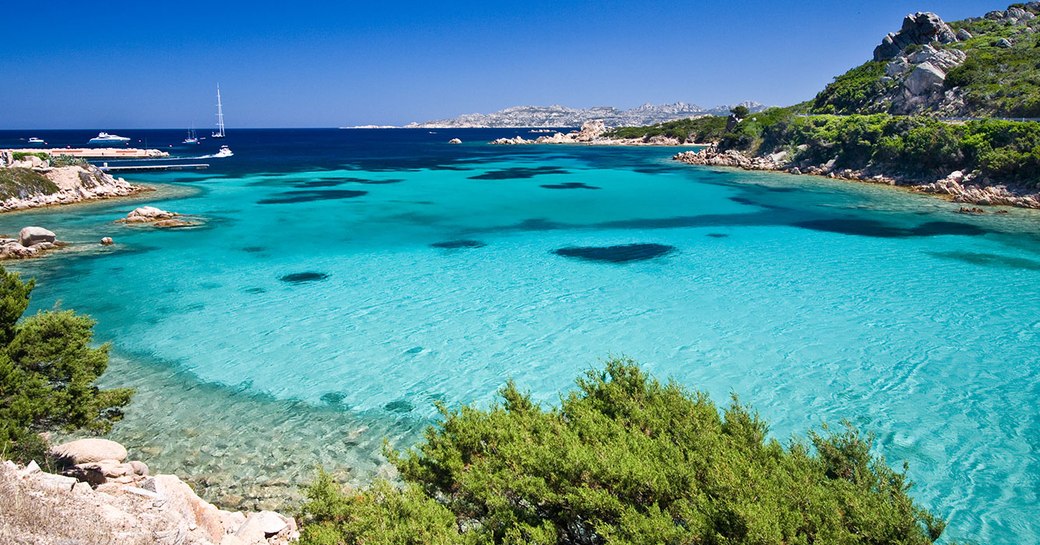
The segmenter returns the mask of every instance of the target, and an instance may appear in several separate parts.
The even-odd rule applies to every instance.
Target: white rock
[[[250,545],[235,535],[230,534],[223,537],[218,545]]]
[[[262,512],[250,514],[235,534],[238,538],[247,543],[263,543],[266,538],[277,534],[288,528],[289,524],[278,514],[270,511],[260,511]]]
[[[917,66],[911,73],[905,83],[905,87],[912,95],[917,96],[925,95],[942,89],[946,74],[929,62],[925,62]]]
[[[78,482],[75,478],[41,472],[34,474],[33,479],[37,484],[38,487],[46,491],[62,493],[71,492]]]
[[[109,460],[121,461],[127,458],[127,450],[120,444],[111,440],[96,438],[89,438],[69,442],[50,448],[50,455],[68,464],[72,465]]]
[[[19,475],[23,478],[30,475],[41,471],[40,467],[35,460],[32,460],[25,468],[19,471]]]
[[[56,239],[55,233],[41,227],[34,226],[30,226],[22,229],[19,234],[19,240],[22,245],[27,247],[44,242],[54,243]]]

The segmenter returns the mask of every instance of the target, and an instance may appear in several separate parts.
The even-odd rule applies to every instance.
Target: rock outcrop
[[[958,89],[946,89],[945,80],[949,71],[963,63],[967,57],[964,52],[956,49],[937,49],[930,45],[924,45],[920,49],[908,54],[900,54],[889,61],[885,68],[885,80],[896,82],[888,97],[890,113],[903,114],[911,114],[929,110],[947,111],[955,115],[964,106]]]
[[[23,259],[41,256],[47,251],[66,246],[63,242],[57,240],[55,233],[41,227],[30,226],[21,229],[17,238],[0,238],[0,260],[9,259]]]
[[[912,186],[915,191],[946,196],[955,202],[984,205],[1000,205],[1040,209],[1040,194],[1009,187],[1005,185],[988,185],[976,183],[978,176],[971,173],[965,174],[960,171],[955,171],[946,177],[931,183]]]
[[[536,139],[526,139],[521,136],[510,138],[501,138],[491,141],[490,144],[497,145],[559,144],[624,145],[680,145],[679,141],[673,138],[659,136],[647,140],[637,139],[612,139],[606,137],[607,127],[603,120],[593,120],[583,124],[579,130],[566,133],[557,132],[551,135],[540,136]]]
[[[222,510],[200,498],[189,485],[173,475],[150,475],[147,466],[138,461],[124,462],[127,450],[117,443],[95,439],[88,439],[62,445],[51,450],[66,462],[75,461],[74,465],[66,467],[62,475],[43,472],[34,461],[23,468],[11,462],[0,464],[0,537],[0,543],[54,545],[70,543],[104,543],[118,545],[149,543],[164,545],[282,545],[298,538],[297,524],[293,519],[271,511],[247,513]]]
[[[745,170],[771,171],[798,174],[824,176],[831,178],[894,185],[907,186],[913,191],[944,196],[955,202],[982,205],[998,205],[1040,209],[1040,192],[1005,186],[976,183],[978,175],[974,173],[966,174],[957,170],[944,178],[933,182],[897,177],[886,173],[867,170],[837,169],[834,160],[819,165],[799,164],[789,161],[785,151],[759,157],[753,157],[736,150],[718,151],[714,146],[698,151],[687,151],[675,155],[672,159],[692,165],[739,168]]]
[[[64,443],[53,447],[49,450],[49,455],[64,465],[73,465],[110,460],[120,462],[126,459],[128,454],[126,448],[114,441],[98,438],[88,438]]]
[[[519,145],[532,144],[539,143],[535,140],[531,140],[525,139],[521,136],[517,136],[513,138],[499,138],[489,142],[489,144],[496,145]]]
[[[177,213],[167,211],[151,206],[137,207],[124,218],[116,221],[127,224],[148,225],[159,228],[167,228],[190,227],[201,225],[201,221],[187,217]]]
[[[115,178],[92,165],[52,168],[38,157],[28,156],[25,161],[16,161],[10,168],[16,168],[20,162],[24,168],[31,168],[48,179],[54,186],[47,192],[37,188],[29,188],[0,202],[0,212],[74,203],[132,195],[146,189],[133,185],[121,178]],[[27,160],[30,164],[24,165]]]
[[[925,45],[937,42],[944,44],[952,43],[957,41],[957,37],[953,30],[936,14],[929,12],[920,12],[906,16],[899,32],[889,33],[875,49],[873,55],[875,61],[882,61],[892,59],[897,56],[910,45]]]
[[[57,240],[55,233],[41,227],[33,226],[29,226],[20,230],[19,235],[19,240],[20,244],[27,247],[42,243],[53,243]]]

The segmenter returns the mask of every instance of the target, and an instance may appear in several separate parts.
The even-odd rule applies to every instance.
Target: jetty
[[[107,162],[98,168],[104,172],[122,172],[135,171],[139,172],[152,171],[181,170],[199,170],[209,168],[209,163],[179,164],[145,165],[131,165],[109,166]]]
[[[126,159],[143,159],[163,157],[168,157],[170,153],[157,149],[127,148],[23,148],[8,150],[15,153],[46,153],[53,157],[60,156],[68,156],[82,158],[103,158]]]

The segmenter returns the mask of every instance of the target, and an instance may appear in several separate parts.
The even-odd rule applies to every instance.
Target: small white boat
[[[217,158],[221,158],[230,157],[234,155],[232,151],[227,145],[222,145],[217,153],[211,157]]]
[[[123,143],[128,142],[132,139],[105,132],[100,132],[97,137],[91,138],[88,142],[88,144],[100,144]]]
[[[200,142],[198,138],[194,129],[193,128],[189,130],[188,137],[184,139],[182,143],[187,144],[199,144]]]
[[[37,137],[30,137],[28,140],[28,144],[33,145],[45,145],[46,143],[44,140]]]

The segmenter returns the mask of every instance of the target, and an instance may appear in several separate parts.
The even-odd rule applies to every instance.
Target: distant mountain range
[[[466,114],[454,118],[407,124],[405,128],[500,128],[523,127],[577,127],[588,121],[601,120],[609,127],[640,126],[693,117],[727,114],[733,106],[722,106],[706,109],[696,105],[679,102],[661,105],[647,104],[631,109],[623,110],[609,106],[586,108],[571,108],[559,105],[547,106],[518,106],[487,114]],[[752,112],[762,111],[765,107],[756,102],[744,102],[739,105],[747,106]]]

